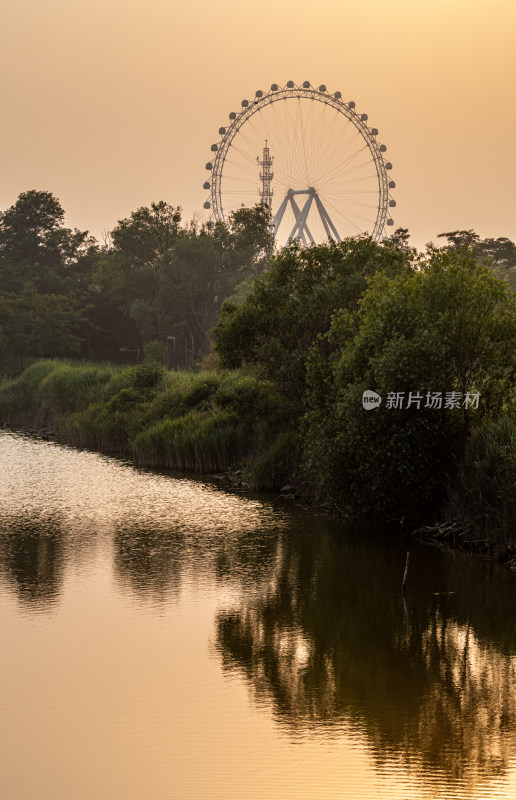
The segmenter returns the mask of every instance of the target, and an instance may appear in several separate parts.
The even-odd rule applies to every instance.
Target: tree
[[[275,382],[281,392],[299,406],[306,388],[306,361],[311,347],[319,335],[326,333],[330,326],[332,316],[338,309],[347,308],[354,314],[358,314],[358,303],[367,285],[367,279],[380,270],[392,275],[409,268],[410,256],[392,245],[380,246],[367,237],[347,239],[343,242],[304,248],[294,245],[284,249],[273,258],[270,269],[257,279],[247,298],[238,306],[233,303],[223,305],[219,323],[211,334],[224,366],[231,368],[250,365],[262,376]]]
[[[453,456],[461,453],[472,426],[505,410],[514,392],[516,369],[516,303],[505,283],[495,277],[481,261],[463,250],[443,252],[433,249],[419,269],[390,277],[381,273],[373,277],[361,305],[358,332],[348,311],[337,312],[324,342],[313,348],[309,364],[309,410],[306,416],[307,456],[323,493],[341,510],[349,509],[378,516],[422,516],[442,499],[446,475],[453,467]],[[425,406],[427,393],[457,393],[457,408]],[[381,407],[367,412],[361,405],[364,390],[373,390],[383,398]],[[421,400],[401,408],[389,407],[388,393],[401,394],[407,404],[410,393]],[[478,410],[464,398],[480,394]]]
[[[443,250],[468,249],[479,256],[490,267],[497,276],[506,280],[513,291],[516,291],[516,244],[506,237],[481,239],[473,230],[460,230],[439,234],[437,238],[447,238],[447,244],[443,246]]]
[[[410,236],[408,228],[402,228],[400,227],[395,230],[393,234],[389,237],[389,241],[391,245],[403,250],[410,253],[411,249],[409,242]]]
[[[20,194],[15,204],[0,215],[0,274],[2,291],[20,291],[25,281],[30,281],[40,292],[67,293],[73,291],[74,285],[84,281],[84,274],[89,272],[93,256],[97,253],[96,242],[88,233],[64,228],[64,212],[59,201],[49,192],[32,190]]]
[[[165,256],[172,250],[180,231],[181,213],[180,207],[175,208],[164,201],[152,203],[150,207],[141,207],[136,211],[131,213],[130,217],[119,221],[111,233],[111,238],[114,250],[118,254],[127,258],[132,265],[148,268]]]
[[[227,224],[218,223],[212,227],[203,226],[199,228],[192,226],[177,243],[173,270],[176,281],[176,301],[178,305],[178,317],[183,320],[197,343],[197,350],[207,353],[210,347],[207,333],[218,321],[223,302],[240,289],[245,294],[250,280],[268,268],[274,240],[270,233],[270,212],[268,208],[259,205],[252,208],[241,208],[231,214]]]
[[[80,351],[81,341],[78,332],[82,319],[72,299],[66,296],[39,293],[31,283],[27,282],[20,293],[0,296],[0,318],[2,322],[0,333],[0,360],[8,366],[14,359],[26,357],[54,357],[76,354]]]
[[[100,260],[96,278],[103,291],[107,293],[132,328],[132,340],[136,340],[139,347],[150,341],[158,340],[165,341],[168,335],[188,341],[189,350],[193,339],[195,354],[206,353],[210,347],[206,333],[217,322],[222,302],[245,280],[265,268],[273,242],[269,232],[269,211],[260,207],[238,210],[231,215],[227,224],[219,223],[212,227],[193,224],[180,228],[180,209],[161,202],[137,210],[130,217],[119,222],[111,234],[111,245]]]
[[[90,278],[98,255],[98,247],[94,239],[86,233],[64,227],[64,212],[59,201],[49,192],[31,190],[20,195],[15,204],[0,215],[0,304],[2,311],[2,333],[1,342],[2,364],[10,368],[20,357],[41,356],[55,356],[79,352],[93,326],[87,315],[91,310]]]

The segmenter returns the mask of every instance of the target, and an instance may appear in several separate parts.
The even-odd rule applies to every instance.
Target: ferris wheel
[[[396,205],[390,194],[396,183],[388,177],[393,165],[385,158],[386,146],[377,141],[378,129],[367,126],[368,114],[358,114],[353,101],[343,102],[341,92],[329,93],[324,85],[315,88],[307,81],[298,86],[290,80],[284,87],[272,83],[269,91],[257,91],[253,100],[242,99],[240,111],[229,113],[229,125],[219,128],[219,141],[211,146],[212,158],[206,165],[211,177],[203,185],[210,194],[203,207],[211,210],[213,221],[227,221],[229,214],[243,206],[253,206],[258,202],[270,207],[272,215],[272,230],[280,246],[294,240],[307,245],[364,233],[378,241],[383,238],[385,226],[393,226],[390,210]]]

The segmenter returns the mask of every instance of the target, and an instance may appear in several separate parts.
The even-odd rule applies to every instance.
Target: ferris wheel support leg
[[[313,198],[313,194],[310,194],[302,209],[301,214],[290,234],[289,239],[291,241],[295,239],[299,241],[304,233],[306,226],[306,222]]]
[[[276,236],[279,228],[281,224],[288,200],[288,196],[286,196],[282,202],[271,223],[271,227],[273,236]]]
[[[342,240],[336,229],[323,204],[318,195],[316,195],[316,202],[318,210],[324,225],[326,231],[330,239],[332,238],[329,233],[328,226],[330,227],[334,235],[337,242],[341,242]]]
[[[332,236],[331,231],[326,218],[325,214],[321,212],[321,202],[317,195],[316,200],[317,207],[323,223],[328,240],[332,241]]]
[[[289,199],[293,209],[294,215],[297,223],[301,215],[301,211],[294,198],[292,195],[289,195]],[[304,229],[311,243],[315,245],[314,239],[308,227],[305,222]],[[303,241],[306,247],[306,240],[303,234]]]

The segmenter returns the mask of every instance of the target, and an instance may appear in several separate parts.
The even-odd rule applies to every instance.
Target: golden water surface
[[[516,577],[504,566],[411,544],[411,563],[405,600],[399,590],[407,545],[396,532],[335,523],[281,503],[225,491],[210,483],[134,469],[132,464],[0,431],[0,797],[4,800],[195,800],[203,798],[289,800],[396,798],[516,798]]]

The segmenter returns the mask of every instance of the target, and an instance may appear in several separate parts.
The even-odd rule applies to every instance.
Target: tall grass
[[[280,431],[268,446],[255,452],[247,459],[246,468],[251,483],[259,490],[267,490],[281,487],[290,482],[295,475],[301,459],[302,447],[300,432],[296,429],[291,429],[284,431]]]
[[[111,378],[113,370],[109,367],[81,366],[75,366],[69,363],[60,363],[42,379],[38,391],[41,401],[56,413],[70,412],[82,410],[100,397],[103,388]]]
[[[450,493],[449,514],[465,532],[464,538],[484,547],[497,555],[516,548],[516,414],[501,417],[495,421],[486,424],[473,434],[456,474]]]
[[[195,410],[175,419],[164,419],[137,434],[131,443],[131,448],[136,461],[146,465],[163,466],[171,469],[200,472],[214,472],[228,469],[239,461],[249,448],[249,431],[235,413],[220,410],[204,411]]]
[[[16,378],[4,381],[0,385],[0,423],[5,424],[23,424],[35,418],[36,412],[41,405],[41,384],[44,379],[55,370],[59,362],[52,360],[37,361],[30,366],[20,375]]]

